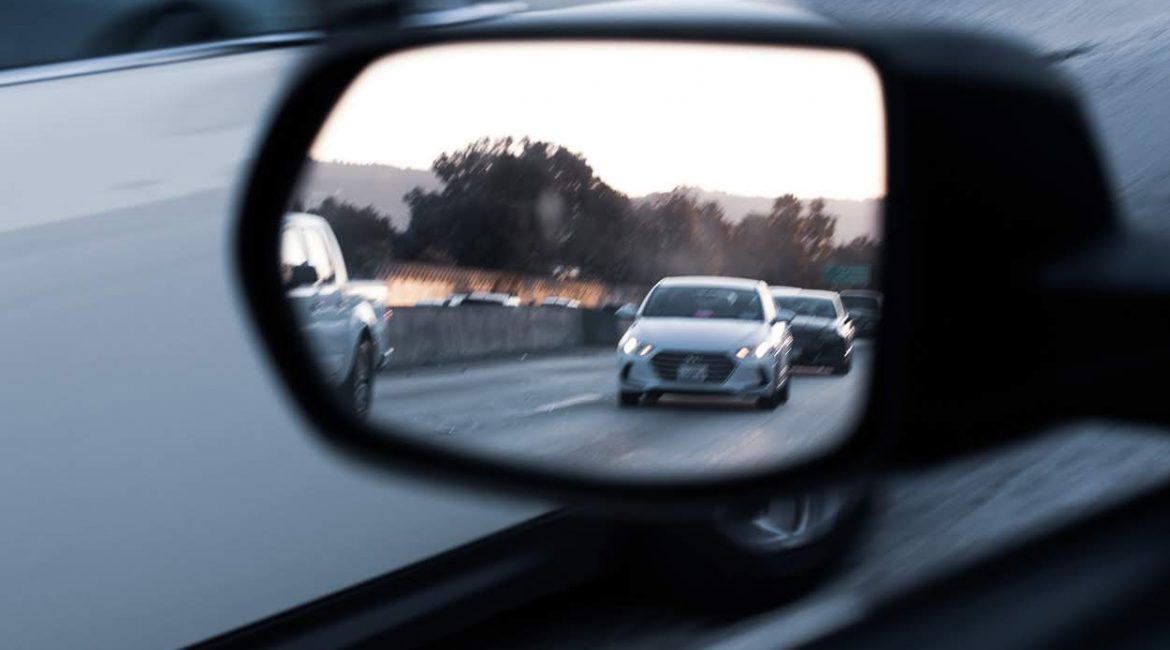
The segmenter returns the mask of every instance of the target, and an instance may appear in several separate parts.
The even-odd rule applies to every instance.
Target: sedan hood
[[[630,334],[640,342],[652,344],[657,350],[673,350],[726,352],[762,341],[770,331],[768,324],[762,321],[690,318],[652,318],[641,318],[630,328]]]

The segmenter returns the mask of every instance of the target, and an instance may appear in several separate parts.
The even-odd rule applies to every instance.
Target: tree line
[[[411,213],[408,227],[396,229],[389,216],[370,206],[360,207],[330,197],[310,210],[331,222],[354,277],[369,277],[388,260],[417,261],[547,275],[570,269],[577,277],[614,283],[649,284],[669,275],[729,275],[762,279],[770,284],[821,287],[826,264],[865,264],[875,269],[879,241],[864,236],[842,245],[834,240],[837,217],[827,212],[823,200],[802,201],[790,194],[776,198],[767,214],[749,214],[736,224],[729,221],[719,203],[702,200],[687,187],[635,200],[602,181],[583,156],[558,145],[526,139],[481,139],[457,151],[444,153],[433,162],[432,169],[443,185],[437,192],[416,188],[404,197]]]

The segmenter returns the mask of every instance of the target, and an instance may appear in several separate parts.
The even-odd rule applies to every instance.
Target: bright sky
[[[789,192],[802,197],[867,198],[884,196],[886,189],[884,106],[878,74],[867,60],[851,52],[789,47],[621,42],[532,42],[433,46],[392,55],[371,66],[355,82],[327,122],[312,151],[312,158],[426,169],[441,152],[456,150],[481,137],[527,137],[559,144],[584,155],[601,179],[633,197],[685,185],[749,196],[775,196]]]

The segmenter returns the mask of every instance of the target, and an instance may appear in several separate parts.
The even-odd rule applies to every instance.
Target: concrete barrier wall
[[[590,321],[590,335],[586,336],[585,318],[586,310],[532,307],[463,306],[459,307],[423,307],[395,308],[389,326],[391,344],[395,349],[388,366],[401,368],[489,358],[517,354],[553,351],[600,343],[605,327]]]

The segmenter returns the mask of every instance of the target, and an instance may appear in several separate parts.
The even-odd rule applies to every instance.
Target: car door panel
[[[324,453],[311,439],[262,357],[238,299],[230,239],[237,178],[271,102],[304,52],[287,50],[236,55],[0,88],[0,165],[6,182],[0,200],[0,354],[4,388],[0,393],[0,615],[7,647],[177,648],[426,558],[547,510],[547,506],[484,497],[407,480],[369,476]]]

